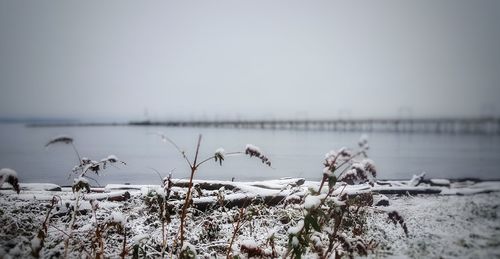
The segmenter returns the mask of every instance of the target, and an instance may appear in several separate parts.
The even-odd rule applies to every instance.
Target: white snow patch
[[[107,158],[108,161],[118,161],[118,160],[117,156],[113,155],[109,155]]]
[[[261,153],[260,148],[256,146],[251,144],[247,144],[245,148],[246,151],[247,149],[255,152]]]
[[[145,240],[146,238],[147,240],[150,236],[150,234],[140,234],[136,236],[132,238],[132,240],[134,244],[138,244]]]
[[[358,143],[360,147],[367,147],[368,143],[368,140],[369,138],[367,134],[362,134],[359,139]]]
[[[109,215],[108,221],[113,222],[119,223],[120,225],[125,226],[126,222],[126,220],[125,216],[121,213],[117,211],[113,211],[110,216]]]
[[[21,190],[26,191],[60,191],[61,189],[62,188],[58,185],[50,183],[19,183]]]
[[[41,241],[36,235],[31,241],[31,248],[34,250],[38,250],[41,246]]]
[[[249,239],[247,239],[240,242],[241,247],[242,246],[244,246],[250,249],[254,249],[258,247],[257,243],[253,240]]]
[[[300,220],[297,224],[296,226],[292,227],[289,228],[287,232],[288,234],[295,235],[301,231],[303,229],[304,225],[304,221],[302,220]]]
[[[0,170],[0,177],[5,177],[5,178],[9,176],[13,176],[17,177],[17,174],[15,170],[8,168],[3,168],[1,169]]]
[[[423,179],[424,178],[426,173],[424,172],[420,173],[422,174],[417,175],[413,175],[412,179],[408,182],[408,186],[410,186],[414,187],[418,185]]]
[[[0,169],[0,187],[2,187],[2,186],[7,179],[7,178],[12,177],[17,178],[17,173],[13,169],[7,168],[4,168]]]
[[[86,178],[82,177],[78,177],[74,179],[74,184],[76,184],[80,183],[80,182],[85,184],[89,184],[88,180]]]
[[[162,187],[159,185],[146,185],[120,184],[107,184],[104,189],[107,192],[115,190],[139,190],[137,191],[144,189],[144,188],[152,190],[155,190]]]
[[[432,184],[445,186],[449,186],[451,184],[450,180],[446,179],[430,179],[430,181]]]
[[[308,195],[305,199],[304,204],[304,208],[308,210],[317,208],[321,203],[321,197],[319,196]]]
[[[333,150],[330,151],[325,154],[325,159],[328,160],[330,158],[332,158],[336,156],[337,154],[337,152]]]

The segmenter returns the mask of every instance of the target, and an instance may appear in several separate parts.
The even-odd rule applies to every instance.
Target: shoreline
[[[344,188],[339,183],[333,194],[337,198],[343,193],[355,200],[369,192],[371,199],[360,199],[365,204],[359,215],[364,222],[362,236],[378,245],[370,250],[369,257],[396,257],[401,258],[430,257],[479,258],[499,256],[500,230],[498,226],[500,215],[500,181],[490,181],[474,182],[470,181],[454,182],[443,179],[426,180],[414,178],[406,181],[380,181],[372,187],[368,184],[352,185]],[[131,249],[126,257],[132,258],[132,248],[139,247],[146,255],[154,258],[161,257],[161,252],[155,247],[162,242],[162,231],[150,199],[164,190],[160,185],[132,185],[110,184],[102,188],[92,188],[90,193],[73,194],[71,188],[65,187],[50,191],[56,185],[46,184],[21,184],[22,189],[19,195],[12,190],[0,190],[0,222],[3,226],[0,230],[0,257],[6,258],[29,257],[34,238],[44,219],[53,197],[58,197],[51,218],[44,246],[40,253],[42,258],[61,257],[64,250],[64,234],[60,231],[68,231],[68,223],[74,212],[71,208],[78,207],[69,257],[83,257],[81,248],[92,247],[92,240],[97,222],[105,222],[118,213],[123,216],[120,224],[127,229],[126,245]],[[270,233],[274,235],[275,248],[278,254],[285,253],[291,229],[300,223],[300,219],[306,205],[300,202],[310,191],[318,188],[320,182],[306,181],[302,178],[289,178],[280,180],[241,182],[193,180],[200,190],[195,192],[187,226],[186,239],[200,258],[224,257],[227,244],[233,230],[233,221],[241,207],[256,213],[250,222],[244,225],[234,244],[233,251],[242,258],[247,258],[247,245],[271,254],[267,241]],[[105,257],[119,257],[124,237],[114,230],[105,235]],[[176,179],[172,188],[168,204],[179,210],[185,193],[187,181]],[[174,212],[165,230],[166,242],[169,246],[174,245],[180,222]],[[407,237],[399,225],[392,224],[386,216],[390,211],[398,211],[408,228]],[[316,255],[311,251],[304,254],[305,258]],[[224,202],[224,208],[218,205],[221,197]],[[441,190],[432,194],[423,190]],[[383,193],[383,191],[397,191],[397,194]],[[275,200],[264,197],[280,197]],[[99,204],[95,210],[92,204]]]
[[[348,185],[347,192],[351,189],[354,191],[369,189],[374,192],[384,194],[399,194],[390,192],[403,192],[407,191],[410,194],[451,194],[455,193],[460,195],[462,190],[466,190],[470,192],[470,188],[474,189],[471,194],[478,193],[500,191],[500,180],[491,179],[484,180],[476,178],[466,178],[454,179],[434,178],[426,179],[423,174],[408,180],[377,180],[372,187],[370,184],[352,185]],[[268,189],[278,189],[283,187],[283,183],[299,186],[304,184],[309,187],[315,187],[319,186],[320,181],[311,181],[304,178],[298,178],[286,177],[281,179],[250,181],[233,181],[215,180],[193,179],[193,185],[201,184],[206,187],[210,185],[225,186],[237,186],[244,185],[261,187]],[[102,186],[90,185],[92,192],[103,192],[107,190],[139,190],[145,187],[160,187],[160,184],[152,184],[113,183]],[[22,191],[50,191],[71,190],[71,185],[59,185],[51,183],[35,183],[19,182]],[[172,179],[174,186],[183,186],[187,184],[187,179]],[[0,188],[0,192],[13,189],[7,182]],[[262,187],[266,185],[273,187]]]

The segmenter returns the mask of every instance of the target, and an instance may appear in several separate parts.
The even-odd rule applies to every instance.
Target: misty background
[[[499,116],[500,76],[500,1],[205,1],[105,1],[2,1],[0,7],[0,118],[70,118],[86,120],[179,119],[296,118],[423,117],[456,117]]]

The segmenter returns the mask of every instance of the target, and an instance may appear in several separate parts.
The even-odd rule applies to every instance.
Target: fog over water
[[[61,117],[91,120],[170,119],[265,118],[408,117],[460,117],[500,115],[497,99],[500,93],[500,2],[495,0],[349,1],[150,1],[146,3],[134,1],[14,1],[0,0],[0,117]]]

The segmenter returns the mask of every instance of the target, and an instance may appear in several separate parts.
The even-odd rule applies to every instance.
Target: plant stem
[[[67,258],[68,253],[68,249],[69,241],[70,240],[76,219],[76,214],[78,210],[79,207],[80,191],[77,191],[76,196],[75,206],[73,207],[73,211],[72,216],[69,227],[69,232],[68,237],[66,237],[64,244],[64,258]]]
[[[226,258],[229,259],[230,259],[230,255],[232,250],[232,246],[236,237],[237,234],[241,226],[241,222],[243,218],[245,205],[240,208],[239,215],[239,217],[235,227],[234,227],[232,236],[228,247],[227,250]]]
[[[79,159],[79,163],[82,164],[82,160],[80,155],[76,148],[76,147],[72,141],[71,144],[71,145],[76,154],[78,159]]]
[[[331,165],[330,172],[331,170],[334,174],[336,170],[340,168],[344,165],[351,161],[353,159],[361,154],[363,154],[368,149],[364,148],[358,152],[353,155],[348,159],[342,162],[340,165],[336,166],[335,167],[335,163],[339,155],[339,154],[336,155]],[[324,175],[319,188],[318,192],[321,193],[322,188],[324,184],[328,178],[326,175]],[[337,178],[341,178],[340,177],[344,171],[343,172],[339,174]]]
[[[124,238],[123,242],[122,251],[120,255],[121,258],[124,259],[127,254],[126,241],[127,231],[126,233],[126,229],[125,227],[123,228],[124,234]]]
[[[191,169],[193,166],[187,157],[184,151],[182,151],[178,145],[176,143],[166,136],[162,134],[159,135],[163,138],[163,139],[167,141],[174,146],[179,153],[181,153],[181,154]],[[200,138],[201,140],[201,136],[200,134]]]
[[[206,162],[214,159],[215,157],[216,156],[212,156],[207,158],[206,159],[199,163],[198,163],[197,167],[198,167]],[[238,154],[242,154],[244,153],[240,151],[238,152],[230,152],[225,154],[225,156],[237,155]]]
[[[192,166],[190,162],[191,172],[189,183],[188,185],[188,189],[182,210],[180,221],[181,221],[180,230],[180,244],[181,248],[182,248],[184,240],[184,234],[185,220],[187,212],[190,202],[191,198],[192,182],[198,165],[196,164],[197,162],[202,136],[203,135],[199,135],[196,151],[194,160]]]

